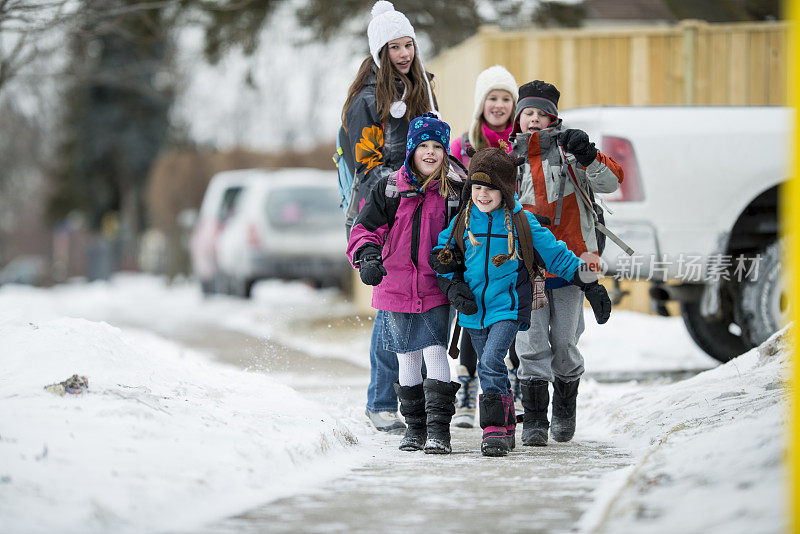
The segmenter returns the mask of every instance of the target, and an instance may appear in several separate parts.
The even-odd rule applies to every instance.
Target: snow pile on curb
[[[786,388],[790,352],[787,327],[759,347],[725,364],[679,383],[645,388],[614,399],[601,399],[599,390],[590,386],[584,390],[578,421],[579,438],[607,441],[639,451],[639,462],[623,472],[613,474],[597,492],[598,498],[594,506],[584,517],[581,524],[583,532],[730,532],[732,528],[741,532],[777,532],[785,530],[786,483],[784,461],[786,446]]]
[[[150,334],[122,331],[109,325],[80,319],[58,318],[34,323],[0,313],[0,336],[3,340],[0,394],[0,513],[5,531],[18,532],[135,532],[191,528],[223,516],[233,514],[338,474],[359,461],[353,432],[323,409],[265,375],[250,373],[212,362],[208,358]],[[42,389],[45,385],[63,380],[75,373],[89,377],[89,389],[84,394],[59,397]]]

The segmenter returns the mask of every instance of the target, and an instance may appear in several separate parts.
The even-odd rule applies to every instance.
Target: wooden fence
[[[474,82],[480,71],[494,64],[505,65],[520,84],[539,78],[553,83],[561,90],[560,109],[598,105],[782,105],[786,103],[786,49],[788,22],[716,24],[688,20],[674,26],[596,29],[503,31],[491,26],[483,27],[475,36],[426,63],[426,67],[436,75],[436,90],[443,116],[453,127],[453,132],[463,132],[468,127],[473,107]]]

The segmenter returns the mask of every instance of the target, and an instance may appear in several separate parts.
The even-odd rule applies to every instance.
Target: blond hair
[[[420,183],[419,189],[424,191],[431,182],[438,179],[439,181],[439,194],[444,198],[454,195],[455,191],[448,177],[449,165],[447,155],[445,150],[445,156],[437,169],[432,172],[429,176],[425,177],[418,170],[412,157],[411,164],[411,171],[417,178]]]
[[[492,262],[497,268],[511,258],[519,260],[522,259],[516,246],[516,241],[514,233],[514,226],[511,217],[511,213],[508,207],[504,206],[505,220],[505,226],[508,231],[507,241],[508,247],[508,254],[502,254],[496,255],[492,258]],[[482,245],[470,230],[470,217],[473,204],[471,195],[462,211],[456,217],[464,217],[464,223],[468,238],[473,247],[477,247]],[[453,237],[457,224],[454,224],[443,249],[439,253],[437,257],[442,264],[449,264],[453,257],[450,248],[450,243]]]
[[[508,231],[508,236],[507,240],[508,244],[508,254],[501,254],[497,255],[492,258],[492,262],[497,268],[510,258],[518,259],[517,260],[521,259],[515,245],[516,243],[513,230],[513,224],[511,220],[511,216],[510,211],[507,206],[504,206],[505,220],[505,224]]]

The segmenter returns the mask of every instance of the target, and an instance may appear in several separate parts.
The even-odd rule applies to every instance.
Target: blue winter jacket
[[[465,232],[464,239],[465,249],[465,266],[464,279],[475,296],[478,309],[477,313],[470,315],[459,314],[459,324],[464,328],[483,329],[500,320],[520,320],[520,330],[527,330],[530,325],[532,297],[532,288],[528,272],[522,260],[511,258],[497,268],[490,260],[496,255],[508,253],[508,231],[505,224],[505,216],[502,208],[489,213],[482,213],[474,204],[471,208],[469,228],[481,245],[474,248]],[[531,230],[534,247],[544,262],[546,270],[570,281],[583,261],[568,249],[565,243],[557,240],[549,230],[541,226],[531,212],[525,211]],[[447,228],[439,234],[438,243],[434,250],[442,250],[457,220],[453,219]],[[514,214],[523,208],[516,200]],[[441,275],[452,279],[453,273]],[[518,239],[515,246],[520,247]],[[450,246],[454,246],[452,239]]]

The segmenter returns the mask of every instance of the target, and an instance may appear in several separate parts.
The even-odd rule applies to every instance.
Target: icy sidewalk
[[[341,474],[363,461],[352,430],[323,408],[264,374],[247,372],[218,363],[150,334],[123,331],[106,324],[65,318],[36,321],[14,319],[6,312],[0,319],[0,336],[3,340],[0,374],[0,514],[4,532],[139,532],[187,529],[226,516]],[[44,385],[62,380],[75,373],[89,377],[89,390],[81,394],[60,397],[43,390]]]
[[[638,451],[638,461],[631,467],[608,477],[605,486],[599,489],[595,507],[582,519],[582,531],[604,533],[742,532],[777,533],[786,531],[787,482],[784,463],[787,444],[786,430],[788,394],[786,390],[790,353],[788,327],[759,347],[719,367],[678,383],[647,388],[612,399],[604,399],[602,390],[583,390],[584,406],[579,411],[579,439],[605,439],[618,446]]]

